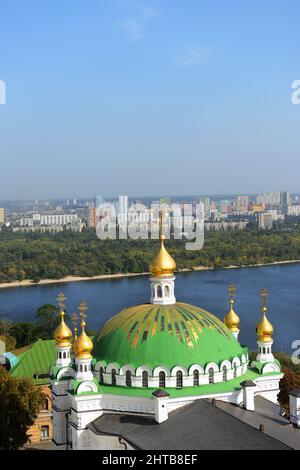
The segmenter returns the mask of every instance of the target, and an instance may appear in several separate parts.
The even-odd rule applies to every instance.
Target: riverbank
[[[144,272],[140,273],[126,273],[108,274],[104,274],[93,276],[87,277],[73,276],[69,276],[59,279],[45,279],[35,283],[30,280],[16,281],[8,283],[0,283],[0,289],[45,285],[89,281],[98,280],[119,279],[142,276],[146,276],[150,274],[149,272]],[[197,266],[190,268],[184,268],[177,271],[180,272],[207,271],[217,269],[237,269],[253,267],[258,267],[279,265],[300,263],[300,260],[287,260],[285,261],[281,261],[266,263],[246,265],[233,265],[220,268],[209,267],[203,266]]]

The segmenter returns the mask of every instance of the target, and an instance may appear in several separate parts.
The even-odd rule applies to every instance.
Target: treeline
[[[45,304],[38,308],[36,313],[34,322],[14,322],[3,317],[0,318],[0,340],[4,342],[7,351],[11,351],[31,344],[39,339],[53,339],[54,332],[60,321],[57,307],[51,304]]]
[[[149,263],[157,249],[158,242],[154,240],[99,240],[93,230],[87,230],[81,233],[75,233],[67,231],[56,234],[35,234],[15,233],[4,231],[0,232],[0,283],[29,279],[37,282],[42,279],[58,279],[69,275],[76,276],[91,276],[104,274],[144,272],[148,270]],[[166,244],[171,254],[175,257],[178,269],[198,266],[215,267],[226,267],[232,265],[246,265],[300,259],[300,232],[298,228],[286,230],[259,231],[253,227],[243,231],[214,231],[206,232],[203,250],[189,251],[185,249],[186,240],[168,240]]]

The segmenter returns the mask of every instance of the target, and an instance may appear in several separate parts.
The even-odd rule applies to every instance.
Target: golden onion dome
[[[174,272],[176,268],[176,263],[172,257],[165,248],[164,243],[165,237],[162,232],[163,231],[162,224],[162,214],[160,214],[160,232],[159,236],[160,242],[160,248],[158,252],[152,261],[149,266],[149,270],[154,277],[168,277],[173,276]]]
[[[85,312],[87,308],[85,302],[81,302],[80,306],[82,319],[81,323],[82,331],[81,333],[74,342],[73,345],[73,349],[75,353],[76,358],[79,359],[91,359],[92,357],[91,352],[93,348],[93,343],[92,341],[86,333],[85,330],[86,323],[85,322]]]
[[[230,293],[230,309],[228,313],[224,319],[224,322],[228,329],[233,333],[239,333],[239,328],[240,319],[238,315],[236,313],[233,308],[234,302],[234,293],[235,287],[232,283],[229,289]]]
[[[267,293],[266,289],[262,289],[262,299],[263,303],[262,310],[262,319],[257,326],[256,331],[258,339],[258,341],[263,342],[268,342],[272,341],[272,337],[274,330],[273,326],[267,318],[266,315],[267,310],[266,303]]]
[[[59,312],[60,319],[60,323],[56,329],[54,333],[54,337],[56,342],[56,345],[62,347],[71,347],[72,333],[71,329],[67,326],[64,319],[65,315],[64,308],[65,310],[65,297],[63,293],[60,293],[58,297],[58,301],[60,306],[60,314]]]
[[[63,310],[61,310],[60,315],[61,320],[60,323],[56,329],[54,333],[54,337],[57,345],[61,347],[71,347],[72,333],[71,329],[68,327],[64,320],[64,318],[65,314]]]

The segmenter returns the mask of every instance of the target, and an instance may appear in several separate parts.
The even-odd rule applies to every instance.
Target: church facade
[[[282,375],[280,364],[272,355],[273,337],[273,328],[267,317],[266,290],[262,290],[262,317],[256,328],[258,351],[255,362],[249,363],[248,349],[239,343],[239,317],[234,310],[234,285],[230,286],[230,310],[223,321],[201,308],[182,302],[177,302],[175,296],[175,262],[164,246],[163,223],[161,219],[160,230],[160,247],[150,266],[150,302],[124,309],[107,322],[93,340],[85,332],[87,306],[83,301],[80,306],[81,316],[81,330],[78,336],[76,322],[73,333],[64,320],[64,296],[59,296],[61,322],[55,332],[56,360],[50,370],[53,416],[53,442],[57,448],[88,449],[102,449],[125,448],[120,436],[96,432],[93,423],[101,417],[107,415],[146,417],[160,424],[166,422],[174,411],[202,399],[215,399],[231,403],[251,411],[255,410],[254,396],[259,395],[276,404]],[[127,441],[126,448],[133,448]]]

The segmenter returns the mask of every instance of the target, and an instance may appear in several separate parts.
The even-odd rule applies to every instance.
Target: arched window
[[[223,381],[227,381],[227,367],[225,365],[222,367],[223,377]]]
[[[214,369],[211,367],[208,372],[209,374],[209,384],[213,384],[214,382]]]
[[[88,368],[86,364],[84,366],[84,371],[87,372],[88,370]]]
[[[267,353],[266,352],[266,348],[264,346],[263,348],[263,354]]]
[[[237,366],[238,365],[234,364],[233,369],[233,378],[236,378],[237,376]]]
[[[168,297],[169,295],[169,286],[165,286],[164,289],[165,296]]]
[[[116,370],[114,369],[112,369],[111,374],[111,382],[112,386],[116,386]]]
[[[182,388],[183,386],[183,376],[182,371],[177,371],[176,376],[176,387],[178,388]]]
[[[142,374],[142,387],[147,388],[148,388],[148,373],[147,371],[143,371]]]
[[[66,352],[63,352],[63,358],[66,358]]]
[[[126,387],[131,387],[131,371],[126,371]]]
[[[159,387],[161,388],[165,388],[166,384],[166,377],[165,372],[161,371],[159,374]]]
[[[43,402],[42,405],[41,409],[43,410],[41,411],[45,411],[49,410],[49,405],[47,397]]]
[[[193,385],[195,386],[199,386],[199,371],[197,370],[196,369],[193,373]]]
[[[100,367],[99,372],[99,378],[100,384],[103,384],[104,382],[104,377],[103,372],[104,374],[104,368],[102,367]]]
[[[159,285],[157,288],[157,297],[162,298],[162,287]]]

